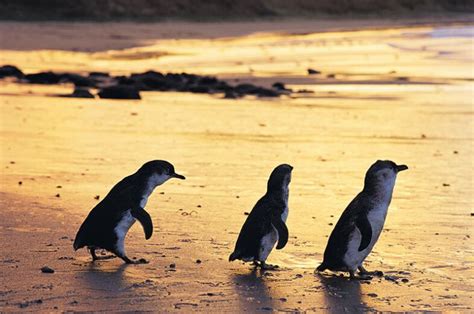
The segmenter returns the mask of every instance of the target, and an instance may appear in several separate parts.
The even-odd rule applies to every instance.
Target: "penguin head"
[[[273,190],[281,191],[281,189],[287,187],[288,185],[291,181],[291,173],[293,169],[294,168],[290,165],[286,164],[281,164],[274,169],[271,174],[268,181],[267,188],[268,191],[275,191]]]
[[[167,161],[161,160],[154,160],[146,163],[139,169],[137,173],[141,176],[145,177],[153,185],[159,185],[171,178],[175,178],[183,180],[186,178],[184,176],[176,173],[173,165]]]
[[[365,181],[365,189],[389,190],[389,191],[393,190],[393,185],[394,187],[396,177],[398,172],[409,169],[406,165],[398,165],[392,161],[388,160],[377,160],[368,170],[366,174]]]

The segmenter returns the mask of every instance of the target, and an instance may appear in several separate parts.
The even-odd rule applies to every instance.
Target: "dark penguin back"
[[[351,233],[353,232],[356,227],[356,222],[359,216],[368,214],[369,207],[361,205],[364,204],[368,204],[369,201],[364,192],[360,192],[356,197],[348,206],[340,217],[330,236],[325,250],[323,263],[318,268],[318,270],[330,269],[331,270],[344,270],[346,267],[343,258],[347,251]]]
[[[240,232],[234,251],[229,258],[229,260],[240,259],[257,259],[260,249],[262,238],[274,230],[271,221],[271,215],[276,212],[281,216],[286,206],[286,196],[283,190],[289,182],[284,182],[291,171],[292,167],[288,165],[280,165],[274,169],[267,183],[267,192],[256,204],[247,218]]]
[[[117,237],[114,231],[115,228],[121,220],[124,214],[135,204],[139,203],[142,194],[145,187],[145,178],[138,172],[123,179],[113,187],[106,197],[93,208],[81,226],[76,236],[74,247],[75,250],[85,246],[94,246],[109,250],[113,250],[117,241]]]

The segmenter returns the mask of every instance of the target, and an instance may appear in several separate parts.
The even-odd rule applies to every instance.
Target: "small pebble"
[[[444,183],[443,182],[443,186],[446,187],[450,186],[450,184]]]
[[[309,69],[308,67],[307,72],[309,75],[314,74],[320,74],[321,72],[317,70],[310,68]]]
[[[379,296],[375,293],[368,293],[367,295],[371,297],[376,297]]]
[[[405,283],[409,282],[410,281],[406,278],[404,278],[400,280]]]
[[[249,212],[243,212],[245,213],[243,214],[248,216],[249,214]]]
[[[44,273],[53,273],[55,272],[54,269],[51,268],[47,266],[45,266],[41,268],[41,272]]]
[[[94,198],[95,200],[99,200],[100,198],[99,194],[98,196],[97,194]]]
[[[197,259],[196,262],[198,264],[199,264],[203,262],[199,259]]]
[[[55,195],[55,197],[59,198],[60,196],[59,192],[58,194]]]
[[[57,185],[57,186],[55,187],[59,189],[63,187],[61,185]]]
[[[176,268],[176,264],[174,263],[173,263],[169,265],[170,268],[175,269]]]
[[[22,185],[23,183],[24,182],[20,181],[19,180],[18,185]]]

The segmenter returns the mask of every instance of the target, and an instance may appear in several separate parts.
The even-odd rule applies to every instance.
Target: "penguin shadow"
[[[83,271],[80,277],[82,284],[93,290],[115,291],[119,291],[124,289],[128,287],[131,283],[126,279],[125,271],[129,265],[124,263],[119,265],[113,264],[100,263],[96,262],[90,262],[88,266]]]
[[[324,292],[324,298],[328,312],[333,313],[349,312],[354,313],[365,313],[373,310],[362,301],[361,286],[361,280],[352,280],[346,277],[342,277],[335,275],[326,275],[317,273],[316,275],[319,279],[322,285]]]
[[[262,310],[270,310],[274,309],[274,305],[273,300],[275,299],[271,294],[270,290],[266,283],[265,275],[266,271],[258,268],[253,268],[250,273],[240,274],[233,274],[231,278],[234,284],[233,286],[239,298],[239,301],[241,305],[241,310],[249,311]]]

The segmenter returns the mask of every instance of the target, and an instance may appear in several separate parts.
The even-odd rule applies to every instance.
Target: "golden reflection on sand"
[[[231,311],[263,309],[312,311],[423,310],[466,310],[472,307],[473,258],[472,233],[472,193],[473,87],[472,38],[455,35],[445,37],[438,29],[426,27],[310,34],[264,34],[209,40],[161,40],[125,50],[93,53],[54,50],[0,51],[0,64],[14,64],[28,72],[44,70],[84,72],[104,71],[116,74],[154,70],[218,75],[222,79],[245,81],[267,86],[281,80],[294,89],[309,89],[315,93],[290,95],[274,100],[247,98],[227,101],[220,95],[144,92],[142,101],[60,98],[52,95],[70,92],[71,86],[39,86],[0,81],[1,192],[2,222],[0,226],[2,310],[18,310],[18,303],[41,297],[44,301],[33,308],[44,310],[78,310]],[[112,185],[151,158],[170,160],[188,179],[182,182],[171,181],[157,189],[147,206],[156,227],[152,240],[145,241],[140,226],[132,228],[126,243],[130,255],[150,259],[149,265],[125,266],[117,259],[91,264],[85,251],[73,252],[71,241],[83,218]],[[410,281],[397,283],[376,278],[369,284],[312,274],[321,258],[328,236],[343,209],[362,187],[365,171],[375,159],[392,159],[411,168],[399,176],[383,233],[366,266]],[[283,251],[273,251],[268,262],[279,264],[283,269],[268,275],[254,274],[248,265],[226,262],[248,211],[265,191],[267,177],[275,165],[286,162],[295,167],[290,188],[289,242]],[[48,277],[38,271],[46,264],[57,271]],[[322,75],[306,75],[307,67],[322,70]]]

